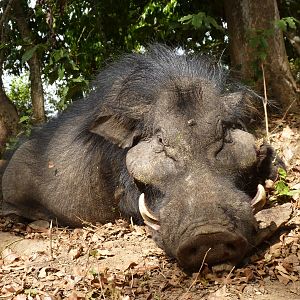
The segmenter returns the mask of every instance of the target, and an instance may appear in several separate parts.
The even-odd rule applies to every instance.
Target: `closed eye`
[[[155,133],[157,141],[160,145],[164,146],[168,146],[168,142],[163,131],[164,130],[158,129]]]
[[[164,142],[162,137],[158,135],[157,138],[158,143],[160,143],[160,144],[164,145]]]

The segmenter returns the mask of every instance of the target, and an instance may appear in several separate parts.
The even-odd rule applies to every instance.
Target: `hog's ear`
[[[225,96],[224,97],[224,102],[226,110],[230,112],[235,110],[242,104],[242,100],[244,95],[242,92],[232,92],[234,93],[230,93]]]
[[[249,91],[239,91],[237,92],[230,93],[225,96],[224,97],[224,102],[226,111],[237,116],[239,115],[241,116],[250,118],[252,115],[256,115],[259,113],[258,112],[255,106],[255,98],[259,97],[253,93]]]
[[[111,115],[99,116],[96,121],[92,125],[90,128],[90,132],[97,134],[103,137],[107,140],[120,147],[121,148],[127,148],[132,146],[136,138],[137,138],[141,135],[141,131],[137,128],[138,126],[138,121],[127,117],[121,116]]]

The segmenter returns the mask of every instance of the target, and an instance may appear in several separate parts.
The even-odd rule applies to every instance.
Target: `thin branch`
[[[233,266],[229,273],[226,277],[225,281],[225,285],[227,285],[229,281],[229,279],[231,275],[235,268],[235,266]]]
[[[51,219],[49,230],[49,235],[50,251],[50,258],[53,262],[54,259],[53,254],[52,239],[52,233],[53,223]]]
[[[201,271],[203,267],[208,253],[211,249],[210,247],[206,252],[203,259],[200,267],[196,277],[195,279],[189,287],[185,294],[187,294],[195,284],[197,281],[200,275]]]
[[[267,91],[266,84],[265,75],[263,63],[261,63],[261,67],[263,76],[263,80],[264,94],[263,102],[264,114],[265,120],[266,138],[267,142],[270,143],[269,134],[269,126],[268,121],[267,104],[268,104]]]

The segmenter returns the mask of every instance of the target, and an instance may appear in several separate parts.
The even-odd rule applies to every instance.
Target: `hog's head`
[[[129,190],[121,201],[121,207],[134,206],[129,214],[141,220],[151,228],[155,240],[168,254],[176,258],[184,268],[197,270],[204,261],[210,265],[236,265],[253,245],[256,229],[256,223],[251,205],[258,181],[257,176],[261,164],[260,151],[256,148],[254,137],[244,130],[241,122],[244,112],[248,109],[242,91],[230,92],[225,87],[221,70],[207,66],[197,59],[179,56],[166,50],[150,54],[145,59],[137,56],[132,64],[138,65],[127,77],[126,81],[117,82],[114,87],[119,93],[114,92],[108,110],[113,110],[113,103],[119,103],[117,114],[101,116],[93,127],[94,131],[125,150],[126,172],[126,185]],[[124,116],[120,104],[127,113]]]

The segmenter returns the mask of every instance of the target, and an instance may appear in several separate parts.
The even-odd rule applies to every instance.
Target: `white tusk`
[[[252,209],[254,214],[261,210],[264,206],[266,203],[266,193],[264,187],[260,184],[258,184],[257,188],[257,192],[254,198],[252,199],[251,204]]]
[[[146,205],[145,201],[145,197],[144,193],[142,193],[139,198],[139,210],[144,221],[144,223],[156,231],[160,229],[159,220],[158,218],[153,215],[154,214],[150,212]]]

